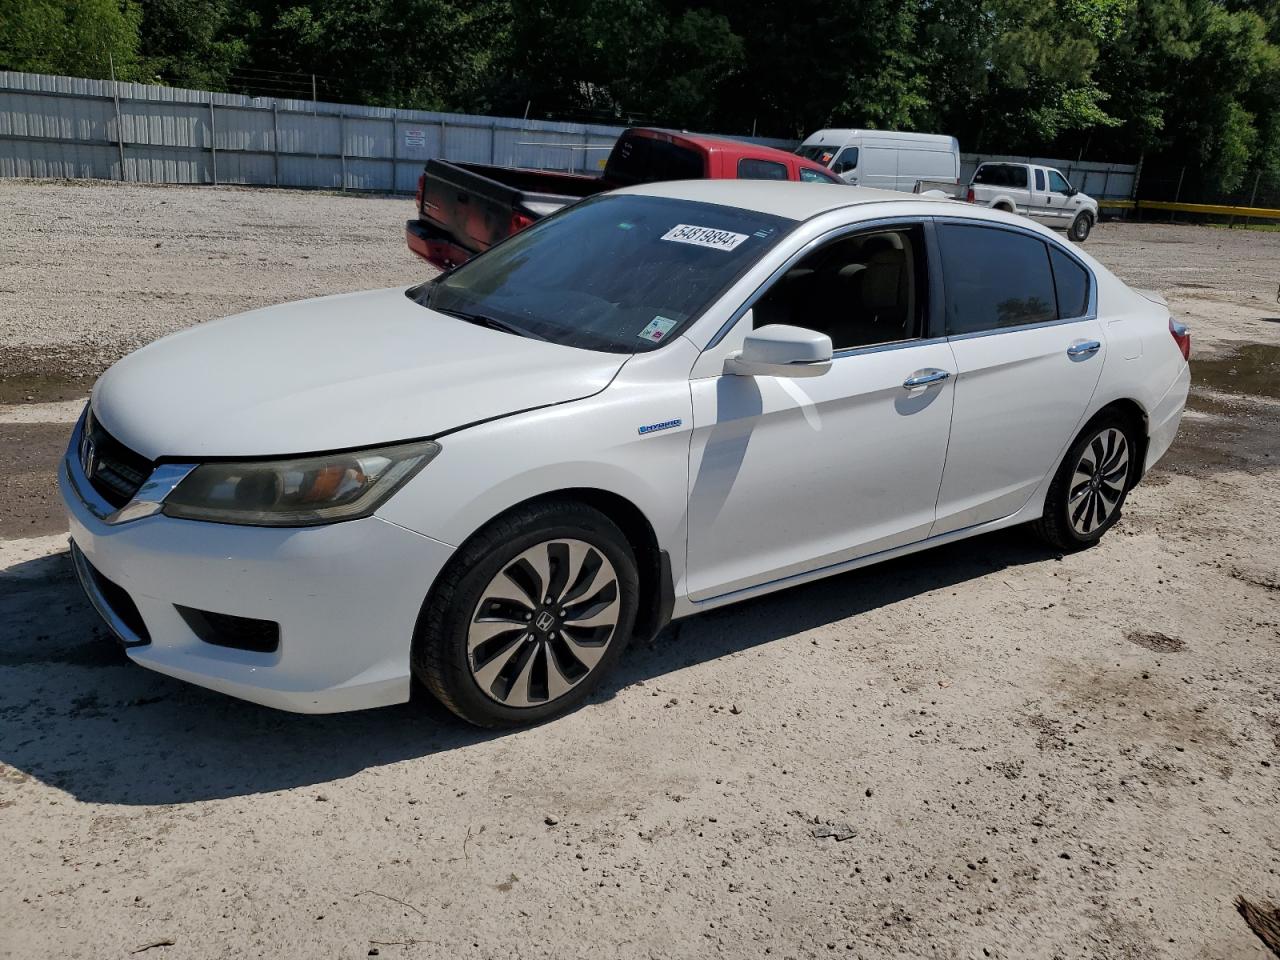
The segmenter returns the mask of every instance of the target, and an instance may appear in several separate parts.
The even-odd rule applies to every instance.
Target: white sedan
[[[1028,522],[1059,551],[1092,545],[1118,520],[1127,492],[1171,445],[1187,398],[1189,336],[1158,297],[1133,291],[1090,257],[1027,220],[1000,212],[845,186],[739,181],[659,183],[594,197],[535,225],[450,273],[416,287],[330,297],[254,311],[172,335],[121,360],[98,381],[59,471],[77,570],[88,595],[139,665],[247,700],[298,712],[344,711],[406,701],[414,676],[462,718],[491,727],[537,721],[579,705],[637,634],[650,635],[672,620],[946,542]]]

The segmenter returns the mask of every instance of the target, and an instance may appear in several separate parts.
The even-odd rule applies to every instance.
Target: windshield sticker
[[[655,316],[638,335],[642,339],[655,343],[662,341],[670,330],[676,325],[676,321],[662,316]]]
[[[661,237],[662,240],[684,243],[721,250],[731,251],[748,239],[748,235],[702,226],[683,224],[677,224]]]

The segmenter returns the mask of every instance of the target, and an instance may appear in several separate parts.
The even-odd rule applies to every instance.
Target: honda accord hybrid
[[[463,719],[490,727],[535,722],[578,706],[614,665],[631,637],[652,635],[670,620],[1000,528],[1026,523],[1058,551],[1090,547],[1118,522],[1127,494],[1171,445],[1188,396],[1190,336],[1158,295],[1132,290],[1080,249],[1028,220],[998,211],[847,186],[743,181],[659,182],[594,197],[542,221],[454,270],[412,287],[326,297],[257,310],[179,332],[123,358],[97,382],[59,470],[77,572],[86,593],[139,666],[286,711],[332,712],[405,702],[415,679]]]

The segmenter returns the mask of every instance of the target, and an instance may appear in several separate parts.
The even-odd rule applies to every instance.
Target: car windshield
[[[827,167],[838,151],[837,147],[831,145],[815,144],[806,144],[797,148],[795,152],[806,159],[816,162]]]
[[[673,339],[798,222],[787,218],[713,204],[635,195],[608,195],[584,201],[529,228],[437,280],[409,289],[408,295],[422,305],[471,322],[569,346],[620,353],[644,352]]]

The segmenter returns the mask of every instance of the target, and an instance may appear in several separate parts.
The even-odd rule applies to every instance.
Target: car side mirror
[[[1080,191],[1073,187],[1068,187],[1066,194],[1067,197],[1072,197],[1078,194]]]
[[[724,366],[724,374],[746,376],[811,377],[822,375],[830,369],[833,353],[832,341],[829,336],[804,328],[781,324],[769,324],[756,329],[745,337],[742,350],[727,357]]]

